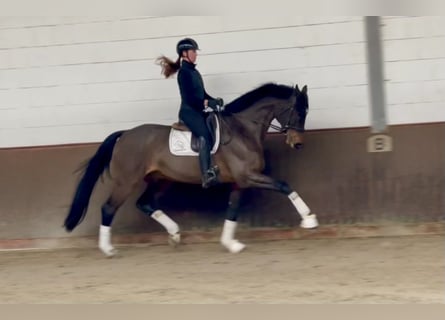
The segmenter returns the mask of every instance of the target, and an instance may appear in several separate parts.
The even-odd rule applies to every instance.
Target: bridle
[[[286,112],[289,112],[286,124],[283,126],[278,126],[271,123],[269,127],[270,127],[278,131],[280,132],[278,133],[284,133],[288,131],[286,130],[292,129],[297,131],[300,132],[304,131],[304,130],[295,126],[292,126],[290,123],[293,113],[293,112],[297,112],[294,110],[294,106],[290,106],[280,112],[276,117]]]

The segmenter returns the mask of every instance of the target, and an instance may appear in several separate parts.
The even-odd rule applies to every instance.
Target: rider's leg
[[[180,119],[187,125],[195,136],[199,137],[200,142],[199,145],[199,161],[201,170],[202,178],[202,186],[206,188],[213,184],[217,181],[217,177],[218,171],[217,167],[212,166],[211,155],[210,155],[212,144],[212,139],[207,127],[204,114],[190,108],[181,108],[179,115]]]
[[[210,146],[204,137],[200,135],[199,140],[199,159],[202,177],[202,187],[207,188],[217,182],[217,167],[211,166],[211,153]]]

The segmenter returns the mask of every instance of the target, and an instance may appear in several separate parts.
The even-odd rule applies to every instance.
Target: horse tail
[[[95,155],[90,159],[86,165],[83,176],[78,184],[69,212],[64,223],[65,229],[70,232],[79,224],[81,223],[87,212],[89,201],[95,185],[97,181],[104,171],[106,169],[108,169],[111,160],[114,147],[117,141],[124,131],[117,131],[108,136],[99,147]]]

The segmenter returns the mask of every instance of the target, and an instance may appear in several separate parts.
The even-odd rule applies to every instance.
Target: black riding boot
[[[211,163],[210,146],[208,146],[206,140],[202,137],[200,137],[199,150],[199,159],[202,177],[202,184],[203,188],[207,188],[217,183],[217,179],[218,169],[216,166],[211,167]]]

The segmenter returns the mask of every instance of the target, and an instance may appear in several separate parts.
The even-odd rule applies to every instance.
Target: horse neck
[[[276,111],[282,108],[286,105],[287,100],[279,99],[265,99],[260,101],[248,108],[239,113],[240,117],[247,128],[251,131],[253,135],[258,136],[263,139],[271,123],[274,118]]]

